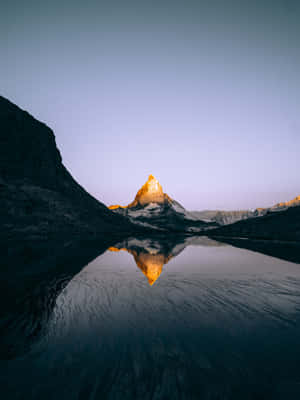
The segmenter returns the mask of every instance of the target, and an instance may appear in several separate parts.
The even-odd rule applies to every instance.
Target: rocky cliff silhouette
[[[132,223],[125,217],[115,214],[85,191],[73,178],[64,166],[51,129],[3,97],[0,97],[0,250],[1,258],[0,311],[0,356],[7,358],[23,353],[33,341],[37,340],[42,331],[44,323],[51,313],[57,296],[72,277],[110,245],[131,233],[143,233],[146,229]],[[22,321],[27,321],[25,328]]]
[[[79,234],[87,233],[96,234],[106,232],[131,232],[140,230],[125,217],[113,213],[109,209],[86,192],[73,178],[64,166],[60,152],[57,148],[54,135],[51,129],[3,97],[0,97],[0,215],[1,237],[27,237],[40,238],[61,235],[66,233]]]

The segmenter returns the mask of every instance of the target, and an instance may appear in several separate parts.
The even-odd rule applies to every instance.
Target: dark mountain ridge
[[[2,240],[11,237],[16,238],[20,237],[28,239],[28,237],[41,238],[62,235],[67,233],[78,234],[98,234],[106,232],[117,233],[138,231],[144,229],[132,223],[126,218],[115,214],[85,191],[73,178],[64,166],[60,152],[57,148],[53,131],[48,127],[3,97],[0,97],[0,233]]]
[[[300,206],[294,206],[282,211],[268,211],[265,215],[240,221],[235,223],[217,228],[209,233],[215,237],[229,237],[270,240],[293,241],[300,241]]]
[[[261,208],[257,208],[254,210],[234,210],[230,211],[222,210],[213,210],[193,211],[189,212],[197,218],[210,222],[215,222],[221,225],[229,225],[241,220],[263,216],[272,212],[278,212],[286,210],[292,207],[300,206],[300,195],[291,200],[278,203],[270,207]]]

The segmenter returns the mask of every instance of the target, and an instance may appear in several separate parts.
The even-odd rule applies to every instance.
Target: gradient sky
[[[88,0],[12,1],[0,5],[0,69],[1,94],[43,121],[54,130],[64,163],[78,181],[93,195],[106,204],[128,204],[151,172],[159,180],[165,191],[188,209],[238,209],[262,207],[290,199],[300,194],[299,170],[300,162],[300,1],[279,0],[219,1],[100,1]]]

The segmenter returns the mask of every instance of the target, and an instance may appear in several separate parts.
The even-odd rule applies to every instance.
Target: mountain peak
[[[144,185],[140,188],[135,197],[134,201],[127,206],[123,207],[118,205],[114,205],[109,207],[110,209],[123,208],[129,208],[139,206],[144,206],[151,203],[160,203],[160,204],[173,201],[168,195],[164,193],[162,187],[157,179],[150,173],[147,180]]]
[[[147,181],[142,187],[143,188],[144,188],[149,192],[153,193],[158,192],[163,192],[162,187],[159,183],[157,179],[151,174],[150,174]]]
[[[157,179],[151,174],[150,174],[146,182],[137,193],[134,200],[128,207],[132,207],[140,205],[140,206],[144,206],[151,203],[160,203],[160,204],[171,201],[170,197],[164,193],[162,187]]]

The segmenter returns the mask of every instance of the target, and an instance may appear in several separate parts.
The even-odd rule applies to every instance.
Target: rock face
[[[104,205],[88,194],[72,177],[63,165],[60,153],[56,146],[54,134],[51,129],[4,98],[0,96],[0,213],[1,235],[25,235],[44,236],[61,234],[66,231],[75,233],[86,232],[131,231],[133,227],[130,221],[114,214]]]
[[[172,231],[185,232],[198,232],[218,226],[218,224],[214,222],[205,222],[197,218],[196,218],[177,202],[169,197],[163,190],[157,179],[153,175],[149,175],[148,179],[146,182],[137,193],[133,202],[126,206],[114,205],[108,208],[121,215],[127,216],[133,221],[143,223],[154,227]]]

